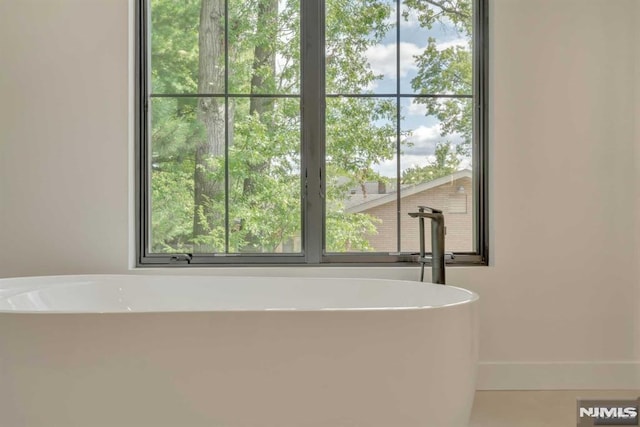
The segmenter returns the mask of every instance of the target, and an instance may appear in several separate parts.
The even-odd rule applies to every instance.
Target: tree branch
[[[470,18],[468,15],[464,13],[459,10],[446,6],[443,1],[429,0],[423,0],[425,3],[430,4],[441,9],[443,11],[447,13],[457,15],[461,17],[466,19]]]

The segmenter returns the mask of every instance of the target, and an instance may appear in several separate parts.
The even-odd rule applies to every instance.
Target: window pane
[[[300,5],[298,0],[237,0],[229,2],[229,92],[236,94],[299,94],[300,80]]]
[[[141,102],[143,134],[148,135],[142,156],[149,159],[140,181],[149,185],[143,189],[141,228],[150,232],[143,237],[142,262],[171,262],[168,255],[146,259],[145,255],[179,253],[233,255],[222,262],[249,262],[257,258],[237,255],[308,254],[308,258],[263,256],[259,259],[332,262],[340,256],[322,258],[320,254],[418,252],[418,221],[406,215],[422,204],[443,209],[447,227],[446,250],[471,253],[481,248],[475,238],[485,233],[478,221],[478,203],[472,169],[484,155],[472,160],[471,150],[474,120],[486,120],[473,107],[475,61],[482,58],[472,55],[474,11],[483,12],[484,3],[473,0],[424,1],[420,0],[328,0],[318,3],[326,5],[325,50],[317,42],[315,5],[302,24],[300,9],[309,5],[302,0],[147,0],[149,14],[139,21],[149,34],[141,39],[141,55],[149,60],[148,74],[142,78],[140,94],[151,94]],[[317,77],[316,71],[303,75],[321,64],[324,55],[326,98],[309,79]],[[315,174],[304,195],[303,170],[316,174],[323,165],[325,187],[318,189]],[[301,87],[309,88],[307,95],[308,114],[301,114]],[[310,130],[306,140],[315,146],[303,148],[302,129]],[[311,39],[302,41],[301,29],[306,23]],[[474,141],[474,152],[483,152],[482,141]],[[309,225],[303,237],[304,214]],[[344,260],[378,259],[354,256]],[[212,264],[225,258],[211,256]],[[201,257],[193,260],[199,264],[209,258]]]
[[[151,253],[180,252],[198,253],[223,252],[225,247],[225,220],[224,149],[225,145],[224,128],[224,98],[152,98],[150,107],[151,113],[151,132],[150,137],[151,151]]]
[[[331,94],[394,93],[396,89],[396,56],[395,1],[389,0],[360,1],[344,0],[326,0],[326,91]]]
[[[388,252],[397,252],[397,210],[395,189],[397,168],[396,147],[396,100],[388,98],[362,98],[345,97],[327,99],[326,116],[327,127],[326,131],[327,145],[326,170],[326,252],[361,252],[365,251]]]
[[[400,68],[401,84],[401,93],[444,94],[472,94],[472,63],[472,0],[456,0],[441,2],[427,2],[420,0],[403,0],[401,7],[400,46],[401,64]]]
[[[288,253],[301,252],[301,226],[302,222],[300,160],[300,99],[282,98],[243,98],[233,100],[233,132],[230,139],[229,158],[230,198],[229,204],[230,232],[230,252],[243,253]]]
[[[417,212],[417,206],[424,205],[443,210],[447,233],[445,239],[446,251],[469,252],[474,250],[474,223],[471,146],[472,99],[446,99],[404,98],[401,106],[402,118],[401,190],[401,208],[402,252],[417,252],[419,248],[418,220],[408,216],[408,212]],[[430,251],[430,227],[426,226],[426,248]]]
[[[214,0],[201,2],[201,0],[183,0],[179,1],[151,0],[151,26],[150,30],[151,48],[151,92],[158,94],[193,94],[197,93],[220,94],[224,93],[224,75],[225,71],[224,58],[224,0]],[[198,34],[206,34],[209,36],[200,38]],[[206,16],[207,20],[201,20],[200,16]]]

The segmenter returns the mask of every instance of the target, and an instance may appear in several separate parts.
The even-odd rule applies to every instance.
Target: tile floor
[[[476,394],[471,419],[469,427],[572,427],[577,425],[576,414],[576,401],[577,397],[586,398],[612,398],[635,399],[640,395],[640,390],[612,391],[596,391],[572,390],[570,391],[478,391]]]

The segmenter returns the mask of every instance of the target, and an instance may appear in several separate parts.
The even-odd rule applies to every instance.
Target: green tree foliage
[[[229,252],[284,252],[300,250],[301,221],[300,132],[300,100],[282,97],[278,94],[300,94],[300,0],[228,0],[228,92],[262,97],[229,98],[195,97],[169,97],[151,99],[151,149],[152,252],[225,252],[225,228],[229,226]],[[372,167],[395,156],[395,103],[377,98],[333,98],[327,101],[327,191],[327,251],[371,250],[365,236],[375,233],[377,220],[366,213],[346,214],[344,203],[346,188],[380,178]],[[151,0],[151,78],[152,94],[224,93],[224,0]],[[391,31],[393,9],[386,0],[327,0],[326,55],[326,87],[328,93],[363,93],[377,80],[364,53]],[[431,40],[424,53],[417,59],[420,69],[412,84],[428,92],[470,93],[471,70],[465,49],[438,51]],[[439,11],[418,0],[405,3],[420,13],[421,25],[428,27],[443,18],[451,21],[459,31],[469,33],[470,0],[445,1]],[[444,133],[459,133],[470,140],[471,126],[459,105],[427,101],[427,110],[442,120]],[[456,150],[444,153],[444,169],[453,167]],[[438,68],[449,70],[437,78],[430,75]],[[418,179],[419,171],[406,175],[408,180]],[[225,141],[225,114],[228,136]]]

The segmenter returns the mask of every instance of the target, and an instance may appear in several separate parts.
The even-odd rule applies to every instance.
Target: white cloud
[[[436,143],[443,138],[440,135],[440,124],[436,124],[428,127],[422,125],[413,130],[411,135],[406,139],[414,144],[414,146],[423,145],[431,145],[435,146],[435,142]]]
[[[407,155],[402,155],[400,165],[402,171],[403,171],[410,167],[417,167],[415,166],[423,167],[429,163],[435,161],[435,156]],[[387,177],[396,178],[397,171],[396,158],[382,163],[374,167],[374,170],[381,175]]]
[[[369,47],[366,51],[365,55],[372,70],[376,74],[382,74],[389,78],[396,78],[396,43],[390,43],[388,44],[381,44]],[[417,69],[414,60],[414,56],[418,55],[424,51],[424,47],[420,47],[414,43],[401,42],[400,47],[401,77],[405,77],[409,71]]]
[[[436,145],[441,142],[450,142],[454,145],[462,144],[463,140],[460,134],[447,135],[446,137],[441,136],[441,127],[439,123],[437,123],[431,126],[419,126],[411,131],[411,135],[405,138],[406,143],[402,147],[405,155],[415,155],[426,156],[434,154]],[[411,142],[411,145],[406,144]]]
[[[459,170],[466,169],[471,169],[473,168],[472,163],[472,159],[470,158],[463,158],[458,168]]]
[[[430,127],[422,126],[416,129],[413,135],[409,139],[415,144],[411,147],[403,146],[400,162],[401,172],[411,167],[423,167],[436,161],[435,154],[435,148],[438,142],[446,140],[439,135],[439,125]],[[394,178],[396,177],[397,169],[396,157],[373,166],[374,171],[383,176]],[[458,169],[469,169],[473,166],[471,158],[463,158]],[[459,137],[445,139],[455,144],[462,142]]]
[[[376,74],[382,74],[386,76],[395,76],[396,66],[395,67],[396,48],[396,44],[379,44],[368,48],[365,53],[368,62],[372,70]]]
[[[407,154],[402,155],[400,164],[401,172],[411,167],[424,167],[437,161],[434,155],[420,155]],[[396,178],[396,158],[386,161],[378,165],[373,168],[376,172],[383,176],[391,178]],[[461,163],[458,167],[459,170],[466,169],[471,169],[472,165],[472,162],[470,158],[462,159]]]
[[[373,167],[374,171],[382,176],[394,178],[396,177],[397,170],[396,169],[396,158],[389,160],[382,163]]]
[[[383,75],[387,78],[396,78],[396,43],[372,45],[365,52],[365,56],[373,72],[377,75]],[[414,59],[425,51],[426,46],[420,46],[414,43],[404,42],[400,42],[400,77],[406,77],[409,73],[417,70],[417,66]],[[450,47],[457,46],[469,48],[468,41],[463,38],[458,38],[451,40],[442,42],[436,44],[436,48],[441,51]]]
[[[401,163],[401,170],[403,171],[411,167],[423,167],[430,163],[435,162],[435,156],[433,155],[424,156],[412,155],[403,155]]]
[[[427,112],[426,104],[413,102],[408,103],[410,104],[406,107],[405,111],[407,115],[418,116],[426,116]]]

